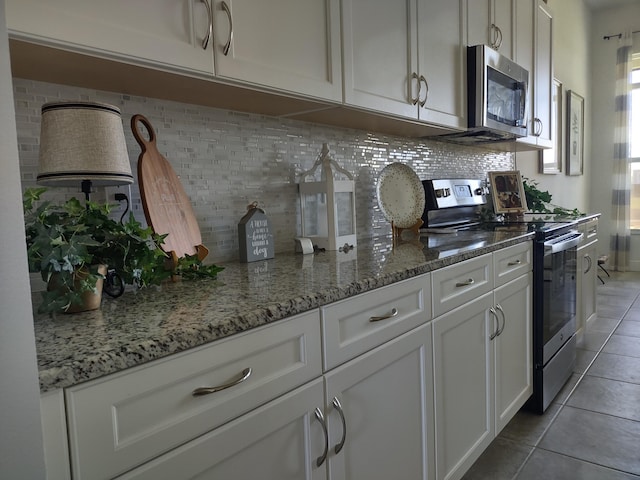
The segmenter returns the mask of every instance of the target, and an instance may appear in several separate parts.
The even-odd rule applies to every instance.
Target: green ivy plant
[[[538,183],[537,182],[527,178],[523,178],[523,188],[524,186],[526,200],[529,210],[535,212],[558,215],[564,216],[572,218],[576,218],[584,215],[585,214],[576,208],[570,210],[563,207],[552,204],[552,195],[547,191],[541,191],[538,187]]]
[[[177,265],[172,270],[167,254],[160,248],[166,235],[155,234],[150,226],[143,228],[130,212],[127,222],[119,222],[108,217],[112,206],[91,201],[82,203],[74,197],[60,204],[39,200],[47,188],[34,188],[25,191],[23,201],[29,271],[40,272],[43,280],[48,283],[55,273],[56,281],[61,288],[44,292],[42,302],[37,310],[41,313],[66,311],[71,305],[80,303],[83,292],[96,291],[96,282],[105,276],[97,272],[97,265],[106,265],[118,275],[124,284],[140,287],[159,284],[174,275],[180,275],[185,278],[214,277],[224,268],[213,265],[205,265],[195,256],[189,256],[179,259]]]

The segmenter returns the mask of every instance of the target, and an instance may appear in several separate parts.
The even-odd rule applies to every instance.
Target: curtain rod
[[[622,33],[618,33],[620,34],[607,35],[603,37],[603,39],[608,40],[612,38],[616,38],[620,39],[622,37]],[[640,30],[635,30],[637,31],[633,31],[630,33],[635,34],[640,33]]]

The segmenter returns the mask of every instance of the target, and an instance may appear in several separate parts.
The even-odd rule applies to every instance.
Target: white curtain
[[[630,29],[621,34],[616,54],[616,76],[615,109],[614,142],[612,165],[613,174],[612,217],[612,231],[610,247],[610,264],[613,269],[619,271],[626,271],[629,266],[630,236],[630,193],[631,189],[630,168],[630,132],[631,110],[631,72],[632,50],[633,43]]]

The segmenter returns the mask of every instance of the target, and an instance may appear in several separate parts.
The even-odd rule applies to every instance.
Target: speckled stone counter
[[[34,319],[41,392],[70,386],[194,347],[361,293],[524,241],[531,239],[532,235],[521,231],[489,232],[474,231],[451,234],[433,234],[394,246],[390,237],[382,237],[361,243],[349,253],[325,252],[308,255],[281,252],[273,259],[246,264],[240,263],[224,264],[225,270],[215,279],[169,283],[161,286],[129,291],[117,299],[103,298],[101,309],[91,312],[51,317],[39,315]]]

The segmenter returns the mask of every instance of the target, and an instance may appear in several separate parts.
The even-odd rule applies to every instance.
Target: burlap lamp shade
[[[112,105],[90,102],[56,102],[43,105],[42,110],[39,165],[38,170],[37,183],[48,186],[75,186],[81,183],[87,199],[92,185],[102,186],[132,184],[133,180],[124,134],[120,110]]]

